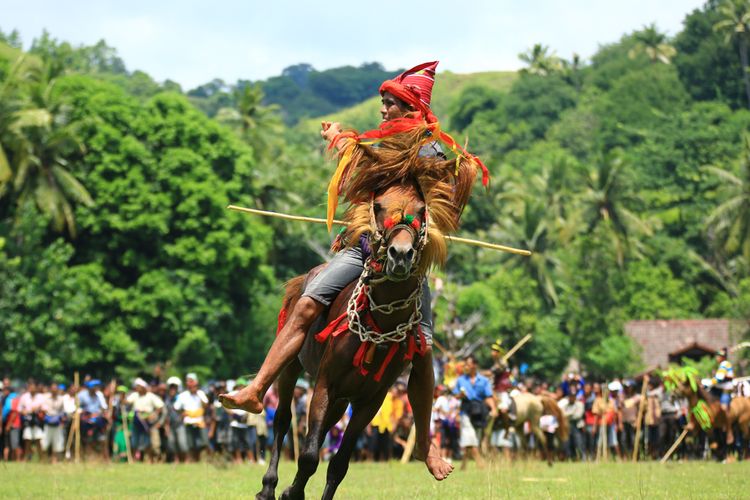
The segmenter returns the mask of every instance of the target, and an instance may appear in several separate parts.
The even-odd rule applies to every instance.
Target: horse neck
[[[388,280],[371,285],[371,294],[375,303],[379,305],[389,303],[396,300],[405,299],[413,293],[419,285],[420,281],[418,276],[411,276],[406,281],[395,282]],[[395,310],[390,314],[386,314],[376,311],[372,313],[373,318],[380,328],[384,330],[389,330],[394,329],[397,325],[408,322],[414,312],[415,303],[414,307],[407,307],[403,309]]]

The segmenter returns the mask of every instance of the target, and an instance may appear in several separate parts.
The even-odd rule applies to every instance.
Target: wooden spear
[[[641,429],[644,411],[646,406],[646,394],[649,381],[649,375],[645,374],[643,380],[643,384],[641,394],[641,398],[639,402],[638,417],[637,415],[635,438],[633,454],[632,459],[634,462],[638,461],[639,446],[640,446]]]
[[[660,463],[665,463],[677,448],[687,435],[688,431],[688,427],[686,426],[675,442],[660,461]]]
[[[227,208],[231,210],[258,215],[273,217],[286,220],[306,222],[321,224],[327,224],[326,219],[292,215],[275,212],[237,206],[230,204]],[[480,241],[461,237],[446,235],[446,237],[449,241],[474,246],[512,253],[517,255],[530,256],[531,252],[527,250],[513,248],[508,246]],[[349,223],[333,219],[333,224],[345,226]]]
[[[505,354],[502,358],[502,363],[507,363],[508,359],[516,352],[527,342],[532,338],[532,334],[528,334],[524,337]]]
[[[80,463],[81,451],[81,414],[79,397],[79,393],[76,393],[75,400],[76,406],[74,426],[75,424],[75,462],[76,464]],[[78,392],[80,388],[79,382],[80,382],[79,372],[77,370],[74,374],[74,384],[77,389]]]

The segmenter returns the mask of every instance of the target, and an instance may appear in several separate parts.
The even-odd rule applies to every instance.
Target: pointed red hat
[[[415,110],[421,111],[424,117],[432,114],[430,111],[430,104],[436,69],[440,61],[434,61],[421,64],[404,72],[391,80],[387,80],[380,86],[380,93],[388,92],[414,107]]]

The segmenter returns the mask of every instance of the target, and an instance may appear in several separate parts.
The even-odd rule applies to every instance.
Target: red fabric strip
[[[316,341],[320,342],[324,342],[327,338],[331,336],[335,337],[348,329],[348,321],[347,314],[346,312],[341,315],[332,321],[321,331],[317,334],[315,336]]]
[[[385,370],[389,364],[395,354],[398,350],[399,344],[395,342],[391,342],[389,350],[380,368],[376,374],[375,373],[374,379],[377,383],[380,381],[383,375]]]
[[[277,328],[276,335],[277,337],[279,333],[281,329],[282,329],[286,322],[287,316],[287,309],[282,307],[279,312],[277,320]]]
[[[362,342],[355,355],[353,361],[353,366],[358,367],[361,375],[365,376],[369,373],[364,367],[364,361],[366,353],[368,348],[371,344],[371,342]]]

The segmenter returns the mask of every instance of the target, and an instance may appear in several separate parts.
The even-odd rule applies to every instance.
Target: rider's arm
[[[343,147],[346,142],[347,138],[345,137],[339,137],[337,140],[337,136],[341,136],[342,130],[340,124],[337,122],[329,122],[325,121],[321,123],[322,129],[320,133],[324,140],[330,143],[335,140],[335,143],[331,146],[339,150]]]

